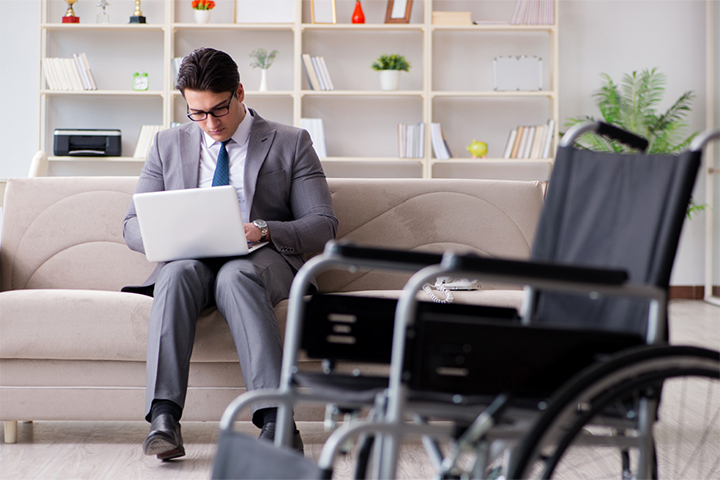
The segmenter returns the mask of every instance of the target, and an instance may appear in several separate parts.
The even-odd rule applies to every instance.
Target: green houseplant
[[[385,55],[387,54],[382,54],[372,63],[371,68],[376,71],[380,71],[381,89],[384,90],[397,90],[399,86],[399,76],[402,71],[408,72],[411,66],[404,56],[397,54]]]
[[[655,68],[624,75],[620,84],[616,84],[608,74],[602,74],[603,82],[601,88],[593,94],[604,121],[645,138],[649,141],[647,154],[672,154],[687,149],[696,133],[685,136],[684,130],[688,127],[683,121],[689,110],[695,94],[691,91],[686,91],[662,114],[655,109],[664,96],[666,77]],[[578,147],[598,151],[621,153],[632,150],[623,144],[592,133],[581,136],[576,143]],[[568,127],[581,123],[597,121],[593,116],[586,116],[569,119],[564,126]],[[688,210],[688,219],[691,213],[704,209],[706,205],[696,205],[692,200]]]

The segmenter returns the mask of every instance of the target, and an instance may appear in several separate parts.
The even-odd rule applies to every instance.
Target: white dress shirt
[[[248,108],[243,104],[246,113],[244,118],[226,146],[229,158],[229,183],[236,189],[242,215],[243,222],[249,223],[246,200],[244,189],[244,173],[248,147],[248,142],[253,120]],[[199,188],[211,187],[221,145],[221,142],[215,140],[203,131],[203,139],[201,143],[201,150],[199,168]]]

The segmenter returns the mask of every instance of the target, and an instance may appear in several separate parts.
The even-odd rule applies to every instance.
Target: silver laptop
[[[134,194],[133,198],[147,259],[152,262],[162,262],[183,259],[192,259],[246,255],[268,243],[248,245],[245,235],[242,217],[236,190],[232,185],[220,187],[187,189]]]

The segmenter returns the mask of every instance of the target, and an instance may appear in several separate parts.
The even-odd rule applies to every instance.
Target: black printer
[[[117,129],[99,130],[101,129],[54,129],[54,136],[53,151],[55,156],[121,156],[121,131]]]

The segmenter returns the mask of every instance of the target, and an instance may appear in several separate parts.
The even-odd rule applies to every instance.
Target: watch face
[[[267,223],[263,220],[260,219],[253,221],[253,223],[257,228],[262,229],[267,227]]]

